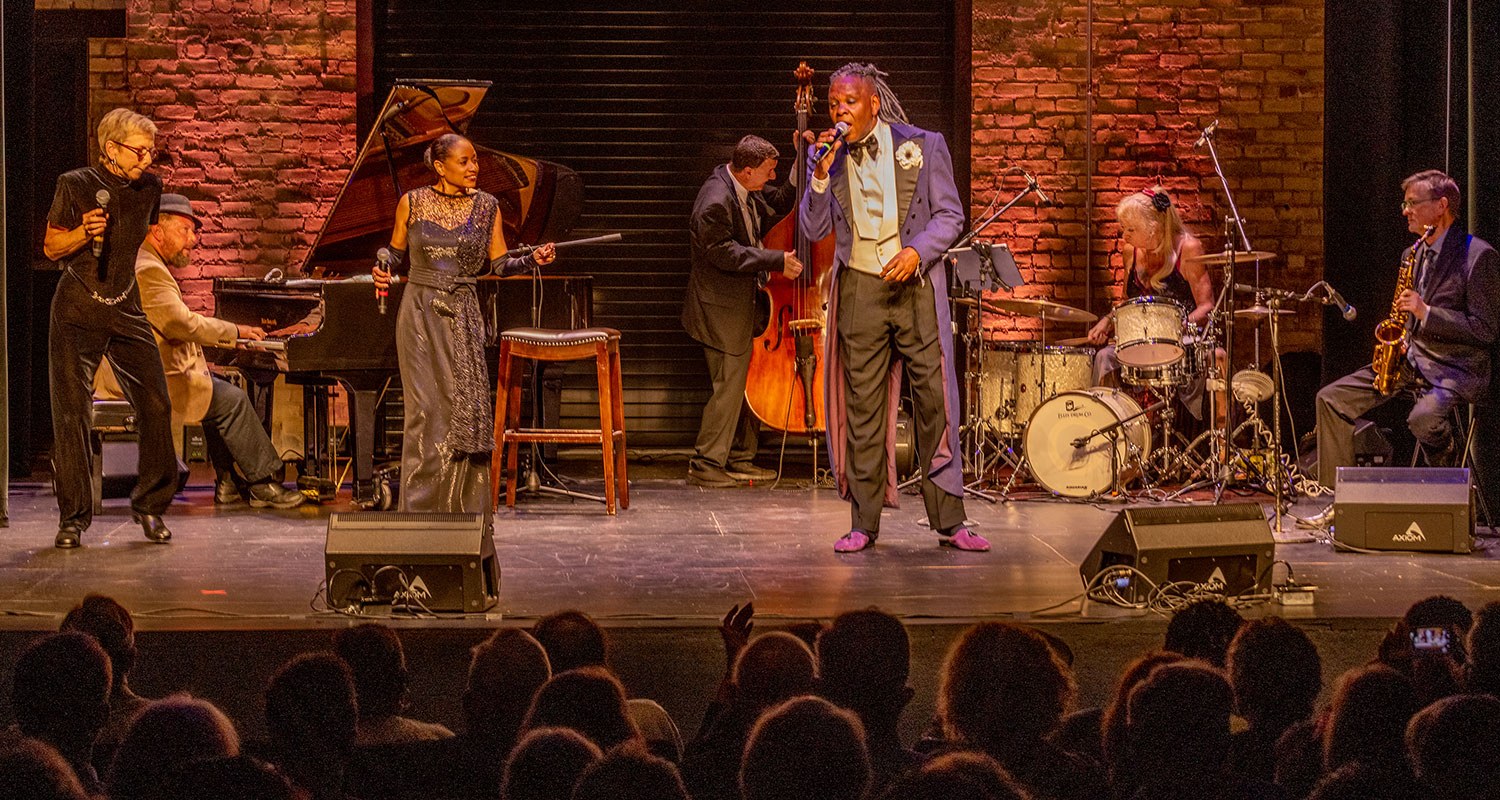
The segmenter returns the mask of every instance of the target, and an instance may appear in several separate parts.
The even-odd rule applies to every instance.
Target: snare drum
[[[1174,363],[1184,357],[1183,337],[1187,315],[1182,306],[1169,298],[1150,296],[1140,296],[1128,300],[1113,311],[1116,343],[1116,357],[1121,364],[1138,367],[1154,367]]]
[[[1179,388],[1187,385],[1194,376],[1191,359],[1183,358],[1173,363],[1155,366],[1137,366],[1121,363],[1119,369],[1119,378],[1121,382],[1132,386],[1158,388]]]
[[[1091,497],[1107,492],[1114,484],[1114,470],[1117,463],[1121,485],[1135,479],[1140,473],[1140,462],[1148,457],[1152,449],[1152,438],[1148,420],[1140,414],[1142,408],[1132,397],[1112,388],[1097,387],[1086,390],[1062,392],[1037,408],[1025,429],[1023,450],[1033,475],[1042,486],[1056,494],[1069,497]],[[1073,442],[1124,419],[1130,419],[1112,435],[1100,434],[1075,447]]]
[[[980,401],[992,431],[1001,436],[1019,435],[1036,408],[1044,401],[1064,391],[1084,389],[1091,385],[1093,352],[1090,348],[1051,346],[1044,348],[1037,342],[1012,341],[990,344],[983,353]]]

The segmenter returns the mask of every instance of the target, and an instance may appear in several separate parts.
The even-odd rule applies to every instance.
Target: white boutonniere
[[[915,140],[907,140],[897,150],[895,156],[899,166],[903,169],[921,168],[923,161],[922,150]]]

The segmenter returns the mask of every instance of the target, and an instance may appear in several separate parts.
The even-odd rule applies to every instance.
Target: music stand
[[[971,245],[948,250],[946,254],[953,266],[953,272],[958,284],[968,293],[979,295],[982,291],[1011,290],[1026,284],[1007,244],[976,240]]]

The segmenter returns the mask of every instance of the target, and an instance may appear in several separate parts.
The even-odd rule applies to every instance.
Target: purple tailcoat
[[[941,350],[946,425],[943,438],[927,471],[931,480],[949,494],[963,496],[963,484],[958,432],[958,395],[944,253],[963,231],[964,211],[954,180],[950,153],[942,134],[895,122],[890,125],[894,149],[898,155],[908,141],[914,143],[921,161],[904,169],[898,158],[895,171],[901,245],[915,249],[922,260],[918,274],[932,284]],[[832,231],[836,234],[836,249],[828,305],[828,323],[825,333],[825,389],[830,464],[841,498],[850,496],[846,465],[847,429],[844,394],[844,375],[837,330],[839,281],[850,257],[853,239],[845,149],[840,148],[829,171],[829,190],[823,193],[804,191],[799,211],[799,223],[814,242]],[[893,359],[890,377],[886,436],[887,468],[886,506],[899,506],[894,463],[896,421],[901,382],[900,359]],[[816,163],[809,159],[808,186]]]

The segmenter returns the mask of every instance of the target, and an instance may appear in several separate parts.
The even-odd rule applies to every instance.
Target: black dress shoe
[[[765,481],[772,480],[777,477],[777,471],[757,466],[749,461],[729,464],[725,472],[732,478],[742,481]]]
[[[215,484],[214,501],[216,505],[231,505],[243,502],[242,492],[233,473],[225,473],[218,476]]]
[[[59,549],[74,549],[81,546],[81,536],[83,529],[74,524],[61,524],[55,540],[55,547]]]
[[[687,478],[688,484],[709,488],[732,488],[739,485],[735,479],[723,469],[715,466],[702,466],[690,465]]]
[[[141,525],[145,537],[150,541],[157,543],[166,543],[170,541],[172,534],[159,515],[133,513],[133,520]]]
[[[249,503],[252,507],[259,508],[271,507],[279,509],[290,509],[301,505],[308,499],[301,492],[287,489],[280,484],[273,481],[252,484],[249,489]]]

